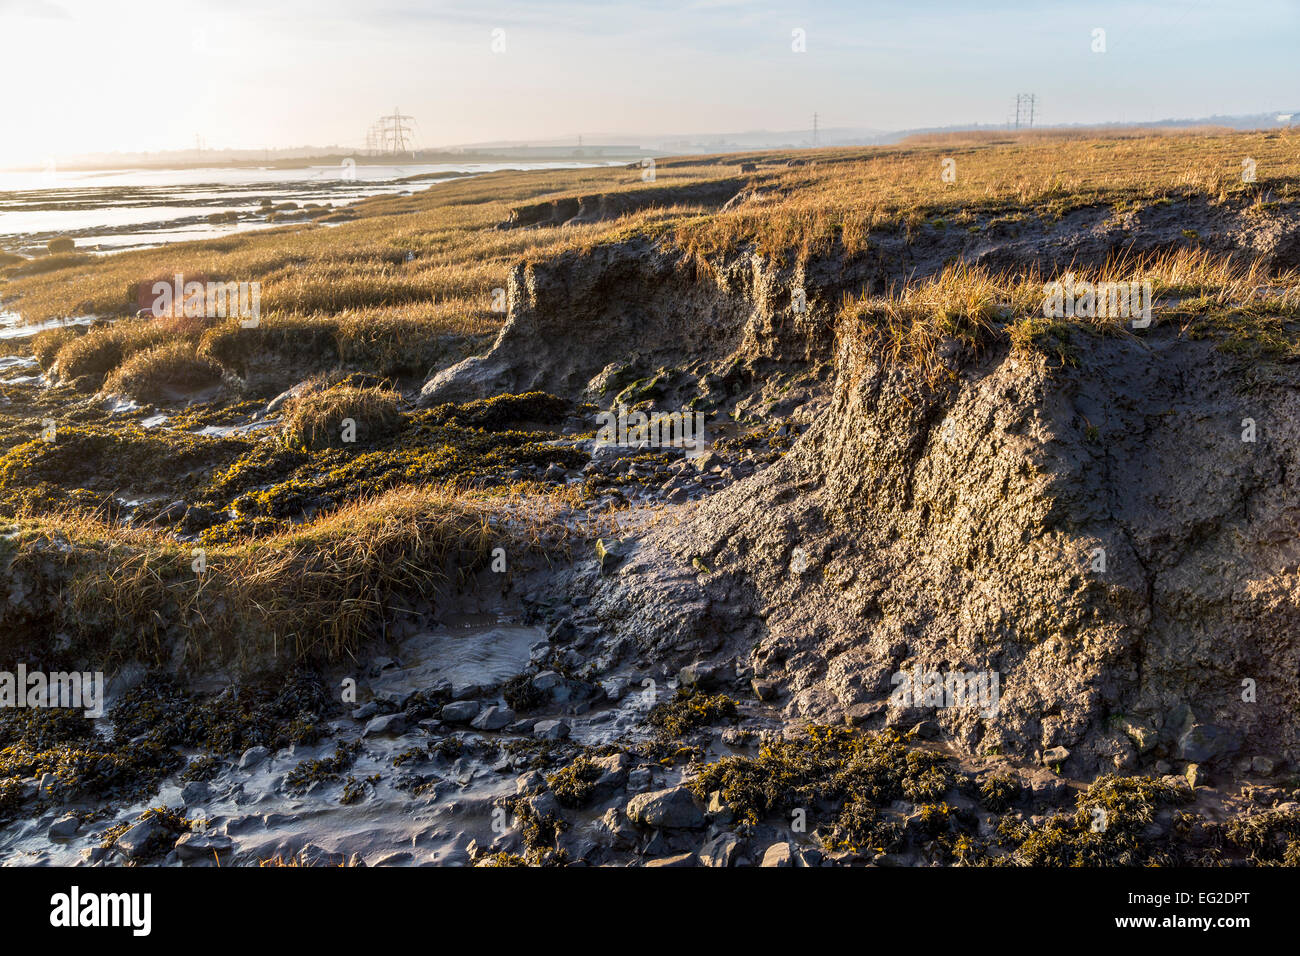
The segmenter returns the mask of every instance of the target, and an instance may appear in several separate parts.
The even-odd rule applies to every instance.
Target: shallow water
[[[0,248],[32,252],[54,237],[74,237],[79,251],[106,252],[223,236],[229,233],[289,225],[295,220],[268,223],[262,201],[340,208],[372,196],[405,194],[470,175],[506,169],[554,169],[588,167],[596,164],[564,163],[472,164],[443,164],[306,166],[297,168],[227,167],[177,169],[135,169],[41,173],[0,173]],[[208,215],[237,213],[239,222],[208,223]],[[411,176],[443,174],[444,178],[406,181]]]
[[[375,691],[427,689],[440,680],[450,681],[455,691],[475,685],[485,686],[501,683],[526,669],[530,659],[530,650],[533,645],[546,640],[545,631],[539,627],[494,623],[439,627],[407,638],[398,645],[395,656],[401,665],[371,684]]]
[[[89,325],[95,321],[95,316],[84,316],[71,318],[53,319],[38,323],[30,324],[23,324],[21,316],[13,312],[0,311],[0,339],[13,339],[30,337],[49,329],[70,325]]]

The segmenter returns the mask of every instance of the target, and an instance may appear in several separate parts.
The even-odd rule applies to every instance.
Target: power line
[[[1019,129],[1023,127],[1032,128],[1034,124],[1036,101],[1036,94],[1017,94],[1016,98],[1014,128]]]
[[[380,118],[380,130],[379,141],[381,149],[394,155],[408,151],[407,136],[412,133],[412,129],[403,121],[414,121],[414,116],[401,114],[399,109],[395,108],[394,113]]]

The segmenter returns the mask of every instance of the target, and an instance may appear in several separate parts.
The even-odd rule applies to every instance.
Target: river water
[[[340,164],[286,168],[249,166],[171,169],[134,169],[0,173],[0,250],[29,254],[42,250],[49,239],[72,237],[79,252],[108,252],[216,237],[236,232],[284,225],[286,220],[269,221],[267,201],[279,207],[312,205],[341,208],[371,196],[407,194],[468,175],[505,169],[558,169],[593,165],[569,163],[370,165],[344,161]],[[224,217],[230,221],[210,221],[210,217]]]

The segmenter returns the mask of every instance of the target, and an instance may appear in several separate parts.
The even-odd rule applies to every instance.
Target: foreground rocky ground
[[[964,208],[876,224],[853,244],[843,229],[791,256],[703,241],[711,227],[761,219],[837,177],[771,162],[706,170],[693,182],[523,203],[489,224],[493,238],[601,228],[600,240],[532,255],[500,279],[508,310],[495,336],[420,329],[421,361],[409,369],[349,319],[272,317],[255,332],[124,319],[52,328],[6,349],[0,482],[5,666],[109,671],[109,711],[97,721],[46,709],[0,711],[0,851],[8,863],[784,866],[1286,864],[1300,863],[1300,781],[1294,477],[1300,209],[1287,176],[1248,194],[1155,186],[1103,199],[1090,192]],[[1042,281],[1070,269],[1081,277],[1145,279],[1155,286],[1152,324],[1042,317]],[[682,448],[602,437],[603,412],[701,413],[706,440]],[[694,242],[654,227],[654,203],[700,204]]]

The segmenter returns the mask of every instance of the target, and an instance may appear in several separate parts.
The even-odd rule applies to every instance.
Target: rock
[[[568,681],[556,671],[549,670],[538,673],[532,680],[531,684],[535,690],[548,696],[551,701],[557,703],[567,701],[571,695],[571,688]]]
[[[1041,758],[1041,763],[1045,766],[1054,767],[1065,762],[1070,756],[1070,751],[1066,748],[1062,746],[1057,746],[1044,751]]]
[[[710,451],[693,459],[693,463],[698,472],[704,473],[709,471],[715,467],[722,467],[724,460],[716,452]]]
[[[179,521],[184,517],[187,507],[184,501],[177,500],[170,503],[159,512],[156,517],[157,522],[163,524],[172,524]]]
[[[1262,776],[1268,777],[1272,775],[1276,768],[1276,762],[1271,758],[1264,756],[1254,756],[1251,761],[1251,767],[1252,771]]]
[[[533,728],[533,735],[540,738],[552,740],[561,740],[569,737],[571,729],[567,721],[560,719],[538,721]]]
[[[516,777],[516,793],[521,795],[535,793],[543,790],[547,787],[545,776],[537,771],[530,771]]]
[[[625,547],[620,541],[611,539],[602,538],[597,540],[595,547],[595,552],[598,560],[601,573],[611,569],[617,565],[625,556]]]
[[[715,791],[710,794],[705,811],[713,822],[723,824],[730,824],[734,819],[734,813],[723,799],[720,791]]]
[[[915,724],[911,729],[911,733],[919,739],[923,739],[927,740],[934,739],[939,736],[939,727],[936,721],[932,720],[926,720]],[[1065,748],[1057,748],[1063,750]],[[1068,757],[1068,750],[1066,754]]]
[[[632,791],[645,791],[651,784],[652,777],[650,768],[646,767],[641,767],[633,770],[629,772],[627,782],[627,788]]]
[[[704,827],[706,820],[687,788],[679,785],[673,788],[635,795],[628,803],[626,813],[631,821],[650,827],[674,829],[694,829]]]
[[[376,715],[379,709],[378,705],[373,699],[353,711],[352,716],[355,721],[367,720]]]
[[[203,803],[211,797],[211,786],[205,781],[190,781],[181,789],[181,800],[187,806]]]
[[[542,477],[544,481],[551,482],[561,482],[565,480],[566,476],[565,470],[557,464],[553,463],[547,468]]]
[[[704,662],[695,662],[678,670],[678,681],[680,687],[707,690],[717,689],[734,683],[736,679],[734,665],[730,662],[719,664]]]
[[[269,756],[269,752],[267,748],[263,746],[255,746],[246,750],[242,755],[239,762],[239,769],[244,770],[250,770],[256,767],[266,760]]]
[[[119,836],[116,842],[116,848],[129,857],[134,858],[144,854],[157,844],[159,840],[165,836],[165,832],[160,825],[152,820],[145,820],[136,823]]]
[[[616,849],[629,849],[635,846],[638,835],[633,825],[617,809],[611,808],[592,825],[592,835],[598,844]]]
[[[448,723],[457,724],[469,723],[480,711],[480,702],[468,700],[450,702],[443,707],[440,713],[441,720]]]
[[[702,864],[709,867],[730,867],[736,859],[740,845],[738,838],[732,833],[727,832],[719,835],[705,844],[699,852],[699,857]]]
[[[597,778],[593,785],[595,795],[601,800],[625,785],[628,778],[628,769],[631,763],[631,759],[627,753],[616,753],[600,758],[596,758],[591,761],[592,765],[601,770],[601,776]]]
[[[515,720],[515,711],[505,706],[491,705],[481,711],[471,722],[471,726],[479,730],[492,731],[501,730]]]
[[[693,867],[698,865],[696,855],[690,852],[675,855],[647,861],[644,865],[647,867]]]
[[[1158,735],[1153,727],[1148,724],[1126,716],[1121,715],[1113,719],[1114,728],[1125,735],[1133,742],[1134,746],[1139,754],[1144,754],[1153,749],[1158,741]]]
[[[1204,763],[1236,751],[1240,745],[1237,735],[1214,724],[1194,724],[1179,740],[1179,758],[1194,763]]]
[[[851,705],[845,709],[845,723],[851,726],[860,726],[884,715],[888,708],[887,700],[877,700],[879,701],[864,702]]]
[[[545,791],[528,796],[525,802],[538,817],[557,817],[561,815],[561,810],[558,800],[554,794],[549,791]]]
[[[363,738],[382,736],[397,736],[406,732],[408,724],[404,715],[399,713],[383,715],[374,718],[369,721],[362,733]]]
[[[1205,786],[1206,782],[1206,777],[1200,765],[1196,763],[1189,763],[1184,770],[1184,776],[1189,786],[1194,789],[1199,785]]]
[[[760,867],[791,867],[795,865],[794,858],[794,853],[791,846],[788,842],[776,842],[767,847],[761,858]]]
[[[214,854],[219,855],[228,853],[234,849],[234,842],[229,837],[216,834],[190,832],[181,836],[174,848],[180,860],[212,859]]]
[[[779,692],[779,687],[774,681],[762,680],[756,678],[751,681],[752,689],[760,701],[768,702],[776,699]]]
[[[47,835],[50,840],[66,840],[72,838],[80,830],[81,822],[75,815],[69,813],[56,820],[50,827]]]

